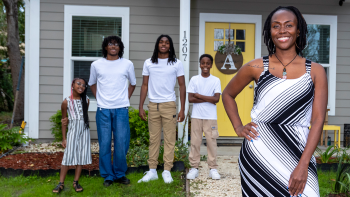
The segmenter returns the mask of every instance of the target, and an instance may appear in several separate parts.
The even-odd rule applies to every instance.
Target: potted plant
[[[316,156],[317,154],[316,160],[317,164],[317,168],[324,171],[335,170],[336,170],[337,166],[337,157],[335,157],[336,153],[339,153],[339,150],[334,148],[333,146],[329,146],[324,152],[320,149],[317,146],[316,151]]]

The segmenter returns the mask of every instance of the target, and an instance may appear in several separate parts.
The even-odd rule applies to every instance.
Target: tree
[[[6,10],[7,34],[7,41],[6,45],[8,50],[9,64],[11,69],[12,83],[13,94],[15,95],[17,85],[19,76],[21,62],[22,56],[21,58],[20,45],[19,47],[20,41],[19,28],[18,21],[19,3],[24,3],[19,0],[2,0],[3,5],[4,5]],[[17,104],[15,111],[16,111],[15,120],[24,120],[24,69],[23,71],[21,80],[20,91],[18,95],[18,99]]]

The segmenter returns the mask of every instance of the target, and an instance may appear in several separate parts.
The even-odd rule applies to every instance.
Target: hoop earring
[[[298,49],[300,49],[297,44],[296,42],[295,44]]]

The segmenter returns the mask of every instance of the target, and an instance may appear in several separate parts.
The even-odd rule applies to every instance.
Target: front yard
[[[85,190],[80,193],[76,193],[72,185],[74,176],[69,174],[66,178],[64,190],[60,194],[60,196],[89,196],[93,197],[102,196],[126,196],[124,197],[152,196],[156,197],[161,196],[168,197],[185,196],[184,187],[184,179],[181,180],[182,172],[171,172],[174,180],[171,184],[165,184],[161,176],[162,171],[158,171],[158,180],[152,181],[148,183],[137,183],[137,181],[143,177],[143,173],[132,173],[127,175],[131,182],[130,185],[122,185],[116,183],[107,188],[102,185],[104,179],[99,176],[81,176],[79,182]],[[10,178],[0,177],[0,189],[1,193],[0,196],[7,197],[20,196],[22,197],[57,196],[57,194],[53,194],[52,189],[59,183],[59,175],[57,172],[57,176],[44,177],[31,176],[27,177],[21,176]]]

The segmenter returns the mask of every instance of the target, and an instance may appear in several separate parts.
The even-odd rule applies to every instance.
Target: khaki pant
[[[156,169],[158,164],[159,151],[160,147],[162,126],[163,127],[164,141],[164,153],[163,157],[164,163],[164,169],[170,171],[173,166],[174,154],[174,148],[176,140],[176,125],[177,121],[176,114],[176,102],[154,103],[150,102],[148,106],[149,111],[148,116],[148,122],[150,138],[149,155],[148,163],[150,169]]]
[[[190,163],[192,168],[198,168],[200,161],[200,146],[202,142],[203,131],[204,132],[206,139],[208,157],[207,161],[209,168],[213,169],[217,169],[216,157],[217,155],[217,144],[216,139],[219,137],[217,124],[217,120],[198,119],[192,118],[191,121],[191,148],[189,158]]]

